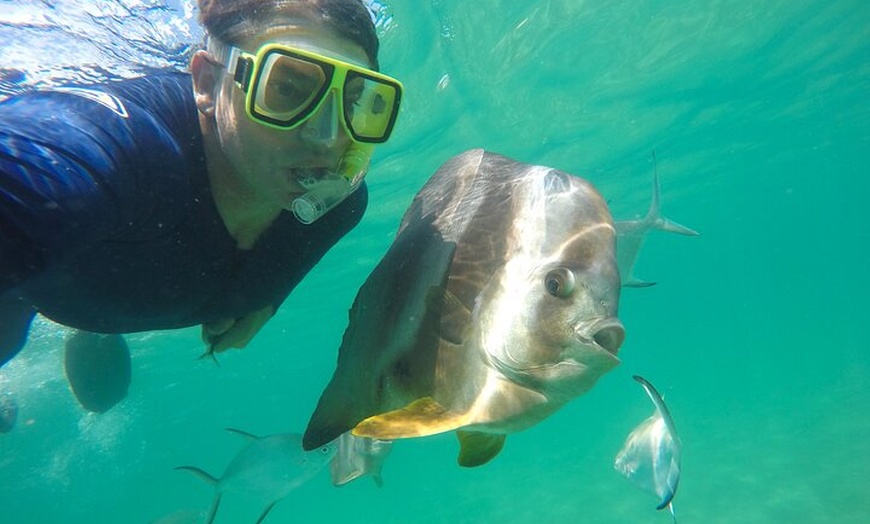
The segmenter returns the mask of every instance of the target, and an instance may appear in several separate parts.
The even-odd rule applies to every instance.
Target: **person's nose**
[[[303,124],[302,133],[302,137],[308,144],[326,148],[334,146],[338,143],[339,137],[339,124],[338,119],[339,115],[338,102],[335,93],[331,92],[326,95],[326,98],[316,112]]]

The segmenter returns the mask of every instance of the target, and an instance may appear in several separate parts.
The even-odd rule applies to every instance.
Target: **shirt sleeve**
[[[127,221],[131,210],[126,205],[135,188],[135,169],[130,152],[134,146],[126,109],[118,98],[97,91],[82,90],[78,92],[47,92],[17,97],[0,104],[0,292],[11,288],[41,270],[53,258],[73,249],[84,249],[93,241],[110,235]]]

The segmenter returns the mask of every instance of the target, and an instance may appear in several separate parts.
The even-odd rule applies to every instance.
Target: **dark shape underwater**
[[[104,413],[126,397],[131,381],[131,360],[128,346],[121,335],[113,334],[100,334],[78,330],[66,340],[65,357],[65,372],[73,393],[79,402],[86,410],[97,413]]]
[[[0,433],[9,433],[14,427],[17,419],[18,407],[17,403],[12,395],[8,393],[0,393]]]

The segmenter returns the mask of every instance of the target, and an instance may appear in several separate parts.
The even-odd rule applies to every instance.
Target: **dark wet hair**
[[[272,23],[275,18],[284,17],[293,17],[324,24],[342,37],[357,43],[364,49],[375,69],[379,68],[377,59],[379,43],[375,27],[369,10],[361,0],[198,0],[200,22],[210,36],[228,44],[238,45],[244,40],[255,36]]]

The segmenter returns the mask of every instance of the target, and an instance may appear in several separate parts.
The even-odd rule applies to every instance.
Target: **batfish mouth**
[[[625,338],[625,330],[621,322],[615,319],[609,319],[598,326],[593,339],[597,344],[608,352],[615,356],[617,355]]]
[[[584,346],[591,347],[599,351],[608,355],[618,361],[617,355],[622,344],[625,338],[625,329],[619,320],[615,318],[607,318],[594,323],[590,328],[582,329],[578,329],[576,333],[580,341]]]

